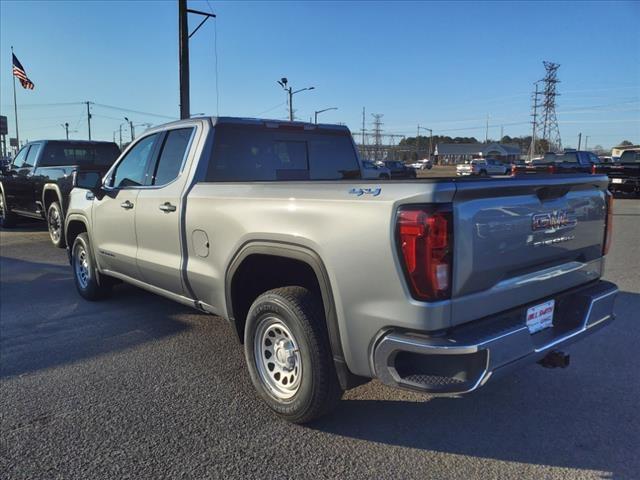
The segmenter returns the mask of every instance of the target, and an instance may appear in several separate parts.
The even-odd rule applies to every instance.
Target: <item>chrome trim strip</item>
[[[496,290],[510,289],[516,286],[520,286],[535,282],[539,282],[544,281],[564,275],[582,269],[587,266],[587,263],[573,261],[562,265],[552,267],[532,273],[510,278],[500,282],[493,288]]]

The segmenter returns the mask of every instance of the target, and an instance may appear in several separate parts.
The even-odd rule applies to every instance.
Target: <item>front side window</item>
[[[145,185],[147,177],[147,171],[148,163],[151,157],[158,134],[154,134],[146,137],[141,140],[135,145],[132,148],[118,165],[113,175],[112,186],[118,188]]]
[[[18,169],[23,168],[26,162],[27,155],[30,147],[29,146],[25,146],[20,150],[16,156],[13,161],[13,167],[14,169]]]
[[[35,164],[42,145],[38,143],[31,145],[24,165],[23,168],[33,167]]]
[[[193,128],[183,128],[169,131],[165,139],[154,174],[153,181],[153,185],[164,185],[172,181],[179,175],[187,150],[191,136],[193,132]]]

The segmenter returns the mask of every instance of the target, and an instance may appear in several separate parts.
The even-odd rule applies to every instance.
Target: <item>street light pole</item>
[[[315,122],[313,123],[317,124],[318,122],[318,114],[328,111],[333,110],[338,110],[338,107],[332,107],[328,108],[317,111],[314,112],[314,118]]]
[[[69,124],[70,123],[66,122],[63,124],[60,125],[65,129],[66,135],[66,140],[69,140]]]
[[[316,88],[312,86],[304,88],[294,91],[291,86],[287,86],[288,80],[285,76],[276,82],[287,92],[288,97],[289,109],[289,121],[294,121],[293,109],[292,100],[294,95],[303,91],[309,90],[313,90]]]

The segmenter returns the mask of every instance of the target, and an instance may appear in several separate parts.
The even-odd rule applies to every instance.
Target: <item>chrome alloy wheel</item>
[[[59,210],[55,208],[50,208],[48,216],[48,222],[49,232],[51,237],[53,241],[57,243],[60,239],[62,234],[62,223]]]
[[[90,277],[91,275],[90,270],[90,266],[88,254],[84,247],[81,245],[76,245],[74,252],[75,259],[74,260],[74,271],[77,279],[82,289],[86,289],[89,283]]]
[[[303,371],[302,359],[299,350],[298,343],[288,327],[277,317],[270,316],[262,319],[256,331],[254,339],[254,352],[257,369],[261,379],[272,395],[281,400],[287,400],[294,396],[299,389]]]

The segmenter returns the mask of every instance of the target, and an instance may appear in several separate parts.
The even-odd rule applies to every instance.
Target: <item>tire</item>
[[[59,248],[66,248],[66,242],[64,236],[64,220],[61,208],[59,202],[52,202],[47,210],[47,225],[51,241],[53,245]]]
[[[11,228],[15,226],[17,222],[16,215],[11,212],[8,207],[5,203],[4,199],[4,195],[2,191],[0,191],[0,228]]]
[[[74,280],[78,292],[85,300],[94,301],[102,299],[108,296],[111,292],[113,284],[109,278],[100,275],[96,268],[96,263],[91,250],[87,232],[78,235],[74,241],[71,253],[71,264],[73,272]]]
[[[303,287],[291,286],[268,291],[258,297],[251,306],[247,318],[244,342],[245,356],[252,382],[261,397],[274,412],[287,421],[300,424],[310,422],[326,414],[336,406],[343,393],[334,366],[324,315],[319,299],[311,292]]]

